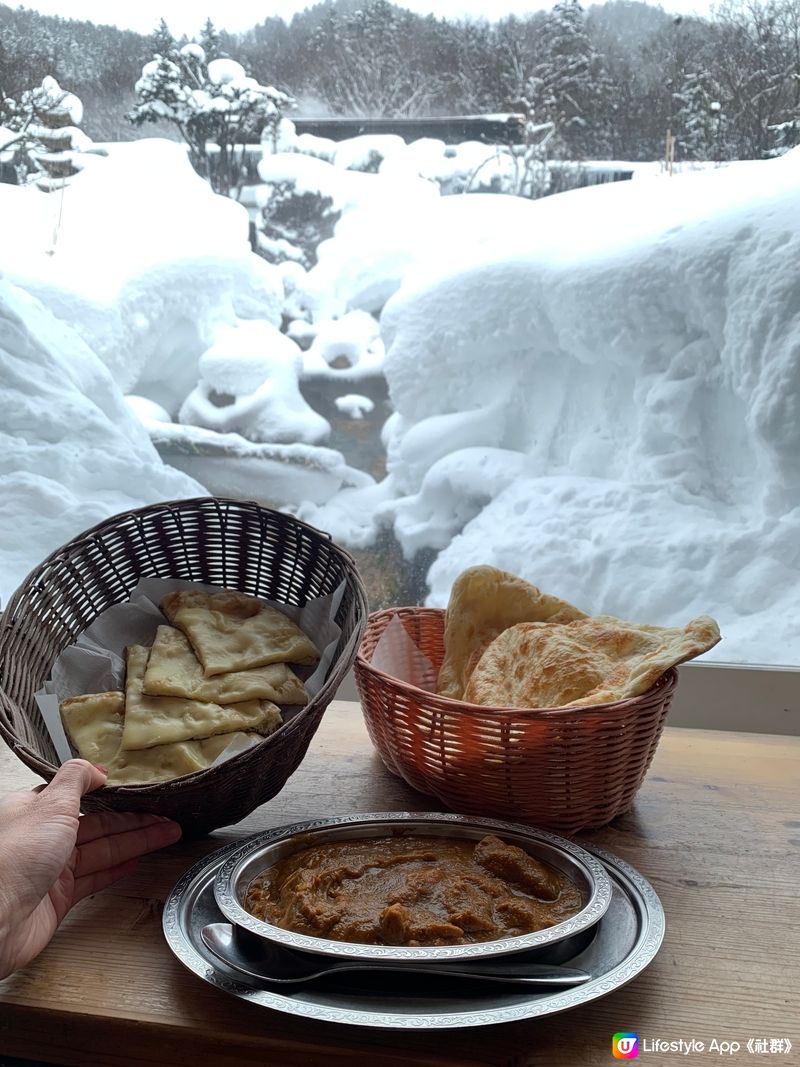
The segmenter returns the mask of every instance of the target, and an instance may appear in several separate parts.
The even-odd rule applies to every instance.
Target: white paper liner
[[[432,662],[418,648],[409,636],[399,616],[395,615],[390,621],[376,644],[371,661],[372,666],[399,680],[412,684],[423,690],[435,692],[437,679],[437,672]]]
[[[198,590],[211,593],[226,591],[223,587],[175,579],[143,578],[136,586],[127,602],[115,605],[99,615],[77,640],[60,654],[53,666],[51,677],[34,696],[59,759],[63,763],[74,757],[60,718],[59,704],[74,695],[124,689],[126,647],[133,644],[152,645],[158,626],[168,623],[157,605],[168,592],[183,590]],[[262,599],[264,603],[283,613],[299,626],[321,651],[319,664],[303,684],[312,698],[323,684],[342,631],[334,620],[345,591],[344,581],[330,595],[309,601],[303,608]],[[239,739],[228,746],[214,761],[215,766],[259,741]],[[299,706],[282,706],[282,718],[287,722],[303,708]]]

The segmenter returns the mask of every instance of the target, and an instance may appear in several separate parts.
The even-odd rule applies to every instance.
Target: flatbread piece
[[[171,623],[186,634],[207,678],[221,674],[247,670],[278,662],[312,664],[320,660],[319,651],[306,635],[285,615],[255,598],[233,591],[210,594],[199,591],[178,591],[167,594],[161,601],[161,609]]]
[[[494,639],[505,630],[520,622],[560,623],[588,617],[584,612],[559,598],[545,593],[525,580],[491,566],[475,566],[462,572],[453,584],[446,614],[444,638],[445,654],[437,682],[437,693],[453,699],[461,699],[474,666]]]
[[[122,735],[125,706],[125,694],[119,690],[100,693],[83,695],[67,699],[60,704],[61,719],[70,740],[81,757],[92,763],[107,767],[119,748]]]
[[[681,629],[631,623],[608,616],[598,616],[561,624],[522,623],[507,629],[490,644],[473,670],[464,694],[466,702],[497,707],[537,708],[576,706],[606,703],[640,695],[646,692],[666,670],[706,652],[721,640],[718,626],[710,616],[699,616]]]
[[[237,730],[254,731],[263,734],[271,733],[282,721],[280,711],[274,703],[266,700],[250,700],[227,705],[175,697],[148,696],[142,691],[149,649],[142,646],[130,646],[127,651],[127,674],[125,690],[125,714],[121,748],[125,750],[140,749],[194,739],[200,739]]]
[[[202,667],[184,633],[172,626],[159,626],[150,653],[143,681],[143,690],[146,695],[175,696],[224,704],[231,704],[254,699],[267,699],[278,704],[305,705],[309,697],[302,682],[286,663],[274,663],[258,668],[205,678]]]
[[[207,769],[228,745],[239,739],[261,737],[257,734],[234,731],[199,740],[185,741],[138,750],[120,750],[107,766],[108,772],[107,784],[112,786],[142,784],[154,784]]]
[[[152,747],[147,749],[126,751],[120,748],[124,725],[125,699],[123,692],[88,694],[66,700],[60,705],[61,717],[70,740],[81,757],[108,769],[107,784],[111,786],[138,784],[152,784],[207,769],[228,745],[240,739],[263,738],[260,734],[235,731],[216,735],[200,741],[186,741]]]

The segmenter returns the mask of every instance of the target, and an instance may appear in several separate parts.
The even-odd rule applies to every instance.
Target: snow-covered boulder
[[[369,173],[377,173],[387,159],[404,155],[407,149],[403,138],[398,135],[386,134],[382,135],[362,135],[339,142],[334,153],[333,162],[336,166],[344,169]]]
[[[251,442],[237,433],[219,433],[214,430],[145,418],[144,422],[155,447],[166,463],[201,481],[212,494],[256,501],[266,506],[297,512],[324,504],[349,492],[362,492],[375,486],[371,476],[348,465],[340,452],[328,448],[298,444],[268,444]]]
[[[139,421],[128,408],[107,370],[76,334],[61,323],[30,295],[0,278],[0,499],[0,598],[4,603],[30,570],[54,549],[86,528],[117,512],[165,499],[204,495],[206,490],[192,478],[163,464]]]
[[[382,374],[384,349],[377,320],[366,311],[353,310],[339,318],[323,322],[316,328],[308,350],[303,355],[304,377],[316,377],[357,379]]]
[[[214,343],[199,360],[200,381],[181,407],[179,418],[181,422],[225,433],[235,432],[254,442],[315,444],[329,436],[330,425],[308,405],[300,393],[298,380],[302,367],[302,353],[296,343],[267,322],[243,322],[237,326],[219,331]]]

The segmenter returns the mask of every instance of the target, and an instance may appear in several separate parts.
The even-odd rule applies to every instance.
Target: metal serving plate
[[[284,949],[329,957],[400,962],[465,961],[528,951],[576,936],[599,921],[611,901],[611,883],[601,863],[580,846],[549,833],[502,821],[436,813],[378,813],[333,818],[265,832],[243,842],[221,865],[213,886],[217,904],[230,923]],[[259,920],[241,906],[251,880],[268,867],[303,848],[330,842],[377,837],[419,835],[478,840],[488,833],[496,834],[560,871],[576,884],[583,898],[583,909],[566,921],[534,933],[464,945],[420,947],[359,944],[300,934]]]
[[[430,985],[421,990],[417,979],[398,989],[397,983],[383,985],[372,975],[368,988],[356,988],[332,977],[329,983],[287,988],[255,987],[244,982],[212,956],[202,942],[200,932],[205,925],[223,919],[214,899],[213,885],[220,866],[240,847],[235,842],[197,864],[179,880],[167,899],[163,916],[163,927],[167,943],[178,959],[190,970],[210,984],[244,1000],[277,1011],[321,1021],[390,1029],[445,1029],[497,1024],[556,1014],[603,997],[633,979],[652,961],[661,946],[665,928],[664,912],[657,895],[642,875],[616,856],[597,847],[590,850],[602,862],[612,884],[611,902],[589,945],[569,960],[570,965],[589,971],[593,980],[566,992],[554,990],[535,993],[504,986],[485,987],[479,995],[465,996],[460,985],[453,994],[445,987],[431,992]]]

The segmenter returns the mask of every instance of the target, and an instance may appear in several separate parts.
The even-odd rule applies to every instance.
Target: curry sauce
[[[489,834],[477,842],[433,836],[402,836],[331,842],[302,849],[265,870],[249,884],[244,907],[255,916],[277,927],[312,936],[365,944],[436,946],[482,942],[534,932],[566,920],[584,906],[577,886],[564,875],[519,848]]]

